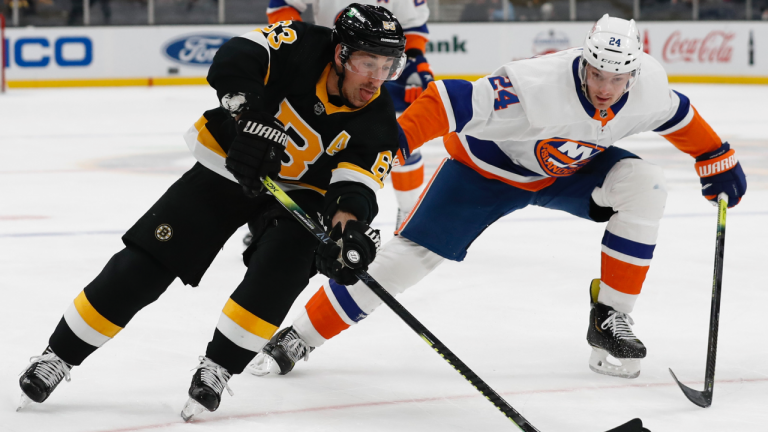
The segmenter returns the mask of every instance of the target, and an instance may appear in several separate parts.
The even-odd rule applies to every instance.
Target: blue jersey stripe
[[[429,32],[428,28],[426,23],[418,27],[414,27],[403,29],[404,34],[413,33],[423,33],[428,34]]]
[[[655,245],[649,245],[629,240],[611,233],[606,230],[601,243],[612,250],[630,256],[641,259],[652,259]]]
[[[348,317],[357,323],[368,316],[362,311],[354,300],[353,300],[346,287],[335,282],[334,280],[330,279],[329,282],[330,287],[335,297]]]
[[[512,173],[527,177],[541,177],[541,174],[534,172],[516,164],[501,150],[495,142],[491,141],[482,140],[469,136],[465,136],[467,142],[471,153],[476,157],[486,163],[493,166]]]
[[[684,95],[678,92],[673,90],[677,94],[680,99],[680,103],[678,109],[673,117],[658,128],[653,131],[656,132],[662,132],[671,128],[680,123],[687,115],[689,111],[690,107],[690,100]]]
[[[268,8],[273,9],[288,6],[286,2],[283,0],[270,0],[269,3]]]
[[[465,126],[473,116],[472,100],[473,88],[472,83],[462,80],[442,80],[448,94],[452,107],[456,125],[455,132],[461,132]]]

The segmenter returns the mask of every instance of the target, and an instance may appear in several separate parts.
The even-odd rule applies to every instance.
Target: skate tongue
[[[608,431],[606,432],[649,432],[651,431],[645,428],[644,429],[641,419],[636,418],[622,425]]]

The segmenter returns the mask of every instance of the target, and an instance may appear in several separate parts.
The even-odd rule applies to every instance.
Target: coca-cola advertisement
[[[663,45],[663,50],[661,54],[662,60],[667,63],[675,63],[679,62],[708,64],[715,63],[731,63],[733,58],[735,33],[721,30],[713,30],[702,36],[698,36],[687,34],[678,29],[668,36]]]

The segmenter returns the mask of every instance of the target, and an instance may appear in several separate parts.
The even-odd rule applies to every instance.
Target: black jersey
[[[334,51],[330,29],[301,22],[282,21],[231,39],[218,50],[208,75],[208,81],[217,91],[220,100],[227,94],[243,93],[248,95],[249,109],[268,112],[278,118],[285,126],[289,138],[278,182],[287,190],[310,189],[326,195],[327,209],[331,214],[338,208],[352,212],[360,219],[371,221],[377,212],[375,192],[383,186],[383,181],[390,171],[398,148],[396,114],[387,90],[382,87],[364,107],[355,109],[330,103],[326,87]],[[187,142],[194,155],[204,166],[234,181],[234,177],[224,168],[226,153],[236,133],[235,122],[230,111],[221,107],[205,112],[186,135]]]

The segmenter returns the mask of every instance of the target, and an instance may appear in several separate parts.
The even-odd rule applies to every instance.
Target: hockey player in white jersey
[[[406,54],[408,58],[405,69],[398,80],[385,83],[395,105],[395,110],[399,113],[403,112],[427,87],[435,79],[425,56],[429,33],[427,23],[429,16],[429,8],[426,0],[389,0],[385,2],[374,0],[366,0],[358,3],[382,6],[388,9],[397,17],[403,28],[406,39]],[[311,4],[315,24],[331,28],[338,14],[349,4],[349,0],[270,0],[266,15],[270,23],[287,20],[302,20],[301,16]],[[410,158],[401,165],[393,168],[390,176],[398,204],[396,226],[400,225],[415,204],[424,181],[424,168],[421,153],[417,150],[412,153]]]
[[[647,349],[631,330],[633,311],[652,259],[667,195],[663,170],[614,145],[623,138],[646,131],[655,131],[676,147],[694,158],[704,197],[712,202],[725,193],[730,207],[737,206],[747,187],[745,175],[729,144],[722,141],[682,94],[669,89],[665,71],[654,58],[644,53],[636,23],[604,15],[588,33],[583,47],[507,64],[474,83],[458,80],[436,81],[398,120],[403,132],[402,155],[441,135],[451,158],[443,161],[396,237],[383,246],[368,272],[394,296],[415,284],[446,259],[462,261],[470,244],[494,221],[530,204],[564,211],[589,220],[608,223],[601,241],[601,277],[590,284],[590,317],[587,340],[593,349],[588,365],[594,372],[626,378],[636,378]],[[288,373],[298,359],[371,313],[382,302],[346,268],[339,268],[333,247],[321,246],[318,268],[332,279],[313,296],[293,325],[278,332],[250,367],[255,374]],[[608,354],[619,362],[609,362]]]

